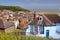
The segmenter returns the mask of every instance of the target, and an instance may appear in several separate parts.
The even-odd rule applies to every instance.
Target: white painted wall
[[[30,25],[28,25],[28,29],[26,31],[26,35],[29,36],[30,36]]]
[[[55,39],[60,38],[60,34],[57,34],[56,31],[56,27],[58,26],[50,26],[46,27],[45,25],[44,30],[44,34],[38,34],[35,36],[46,37],[46,30],[49,30],[49,37],[55,38],[57,38]],[[28,31],[29,33],[29,29],[26,30],[26,36],[28,34],[29,35]],[[29,25],[28,24],[28,26],[29,26]]]
[[[55,38],[60,38],[60,33],[59,36],[56,32],[56,26],[52,26],[50,27],[45,27],[45,31],[44,29],[45,32],[44,32],[46,35],[46,30],[49,30],[49,33],[50,37]]]
[[[19,24],[19,21],[17,19],[15,22],[14,20],[15,27],[16,29]]]

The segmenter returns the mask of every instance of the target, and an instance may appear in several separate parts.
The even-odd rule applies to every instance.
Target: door
[[[44,26],[42,25],[40,25],[40,34],[44,34]]]

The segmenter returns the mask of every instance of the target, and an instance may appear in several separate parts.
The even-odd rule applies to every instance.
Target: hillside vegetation
[[[15,6],[0,6],[0,10],[5,10],[3,9],[14,11],[26,11],[30,12],[30,10],[22,8],[23,7]]]

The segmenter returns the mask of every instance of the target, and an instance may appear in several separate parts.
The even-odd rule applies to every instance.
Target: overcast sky
[[[60,0],[0,0],[0,5],[5,5],[9,6],[7,5],[12,6],[20,6],[24,8],[33,9],[60,9]]]

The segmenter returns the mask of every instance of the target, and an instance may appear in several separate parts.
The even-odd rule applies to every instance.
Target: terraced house
[[[15,30],[15,26],[13,22],[9,22],[6,20],[2,18],[0,18],[0,32],[13,32]]]

